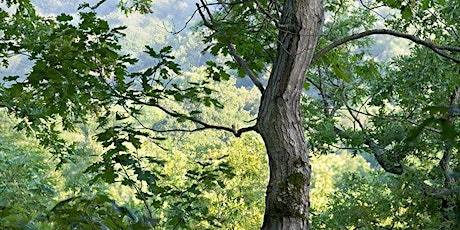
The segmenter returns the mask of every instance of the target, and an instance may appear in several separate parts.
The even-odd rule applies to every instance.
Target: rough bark
[[[288,0],[284,3],[280,27],[277,55],[274,63],[269,81],[262,97],[256,128],[264,140],[269,160],[270,172],[270,178],[267,190],[265,214],[262,229],[309,229],[309,191],[311,170],[307,154],[307,145],[301,124],[300,107],[300,98],[307,69],[310,65],[323,25],[323,12],[321,0]]]
[[[442,157],[439,163],[441,169],[444,176],[444,187],[448,190],[452,188],[456,181],[452,168],[450,167],[452,155],[454,150],[452,140],[445,140],[445,149]],[[441,197],[442,203],[442,210],[445,214],[446,219],[449,219],[449,213],[451,209],[458,210],[459,208],[456,204],[455,200],[455,195],[451,196],[446,195]],[[459,103],[460,97],[460,88],[456,86],[451,96],[450,101],[450,108],[455,107]],[[455,121],[455,117],[453,113],[448,113],[447,119],[448,125],[453,126]]]

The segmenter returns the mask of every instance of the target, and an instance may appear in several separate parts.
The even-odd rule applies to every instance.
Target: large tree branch
[[[422,45],[430,49],[439,55],[452,61],[456,63],[460,63],[460,59],[455,58],[441,51],[460,52],[460,47],[448,46],[442,45],[438,45],[421,39],[413,35],[407,34],[392,30],[384,29],[375,29],[351,35],[335,41],[321,50],[315,54],[313,58],[311,63],[315,62],[328,52],[337,47],[348,42],[372,35],[377,35],[379,34],[384,35],[388,35],[397,37],[407,39],[417,44]]]
[[[417,170],[401,163],[397,163],[389,162],[385,157],[385,149],[379,146],[369,137],[365,137],[365,143],[372,151],[374,156],[379,164],[386,172],[391,173],[397,175],[401,175],[404,173],[411,172],[417,174]],[[460,193],[460,187],[456,187],[449,189],[445,189],[439,192],[437,192],[435,187],[427,184],[419,179],[414,178],[420,183],[422,187],[428,194],[433,196],[437,198],[443,198],[447,196]],[[334,127],[335,131],[337,135],[343,138],[348,138],[343,130],[337,127]]]
[[[452,158],[453,147],[451,141],[446,141],[445,145],[445,149],[442,157],[439,163],[440,166],[443,172],[444,178],[444,183],[445,187],[449,188],[451,184],[453,184],[455,181],[452,170],[450,166],[451,156]],[[451,96],[450,101],[450,105],[451,107],[457,105],[459,101],[460,97],[460,89],[459,87],[455,87],[454,91]],[[453,125],[454,123],[454,118],[453,114],[448,114],[447,120],[448,118],[449,125]]]

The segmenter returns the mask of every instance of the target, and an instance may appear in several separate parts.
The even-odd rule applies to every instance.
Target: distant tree
[[[25,137],[24,133],[19,133],[13,130],[13,123],[7,118],[5,113],[1,110],[0,115],[0,128],[2,131],[0,134],[0,175],[2,179],[0,183],[0,229],[28,229],[44,219],[46,210],[51,200],[58,192],[55,187],[58,180],[57,176],[53,175],[52,162],[49,154],[39,145],[37,141],[30,138]]]
[[[0,105],[24,120],[18,127],[33,130],[45,146],[66,161],[66,152],[73,152],[76,146],[63,141],[59,136],[61,129],[73,131],[75,123],[85,122],[89,116],[98,115],[99,128],[103,129],[96,138],[106,149],[100,160],[87,170],[100,173],[98,177],[112,184],[119,176],[120,170],[119,165],[130,167],[140,179],[151,185],[146,196],[161,190],[161,186],[154,184],[159,172],[143,170],[138,161],[155,162],[152,158],[138,159],[133,152],[141,147],[144,139],[161,139],[158,133],[169,131],[196,131],[206,129],[225,130],[237,136],[249,131],[254,131],[260,134],[265,144],[269,161],[270,177],[266,195],[265,217],[262,229],[308,229],[310,175],[311,171],[302,123],[300,101],[307,72],[314,63],[333,64],[329,67],[341,80],[348,81],[347,66],[336,56],[331,55],[325,61],[324,56],[336,47],[373,34],[385,34],[404,38],[426,47],[442,57],[457,62],[450,52],[459,52],[460,48],[441,45],[404,33],[418,13],[417,9],[440,9],[456,1],[377,1],[377,5],[384,5],[399,11],[404,25],[397,27],[398,31],[386,29],[372,29],[353,34],[346,23],[336,28],[345,31],[344,36],[326,45],[317,46],[322,34],[325,11],[324,6],[333,14],[349,1],[292,0],[278,1],[247,1],[231,0],[211,2],[202,1],[197,4],[197,13],[202,21],[200,29],[211,54],[228,56],[233,58],[225,63],[207,62],[209,79],[178,84],[171,79],[182,74],[181,70],[170,54],[172,47],[166,47],[158,51],[146,46],[146,52],[154,59],[152,67],[140,72],[128,73],[126,67],[136,63],[136,59],[120,54],[119,39],[122,35],[123,27],[111,28],[106,21],[99,18],[93,10],[106,1],[101,1],[94,5],[82,4],[76,23],[68,13],[45,19],[36,14],[33,5],[27,0],[9,1],[5,4],[15,6],[6,11],[2,9],[0,28],[2,32],[0,56],[6,65],[9,56],[25,53],[35,63],[31,71],[27,76],[10,76],[4,79],[9,83],[1,89]],[[206,122],[199,118],[200,110],[182,111],[165,107],[164,101],[190,102],[222,108],[222,104],[212,96],[213,89],[208,87],[209,80],[218,81],[228,79],[227,68],[236,69],[239,76],[248,76],[261,93],[260,105],[257,117],[253,125],[240,128]],[[197,127],[189,129],[156,130],[129,121],[127,117],[140,115],[143,106],[154,107],[182,122],[191,122]],[[152,10],[148,7],[151,1],[121,1],[121,8],[128,12],[134,10],[146,13]],[[424,29],[434,25],[448,29],[450,24],[424,22]],[[454,137],[451,126],[444,125],[448,138]],[[266,84],[260,79],[267,70],[270,74]],[[372,11],[362,1],[357,7]],[[434,40],[447,45],[447,40]],[[121,183],[132,184],[128,179]],[[388,164],[376,158],[384,166]]]

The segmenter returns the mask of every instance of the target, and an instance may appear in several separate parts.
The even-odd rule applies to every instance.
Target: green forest
[[[261,229],[265,230],[314,229],[460,229],[460,0],[85,0],[0,0],[0,230],[110,229]]]

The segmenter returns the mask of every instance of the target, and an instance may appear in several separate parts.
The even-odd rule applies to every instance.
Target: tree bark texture
[[[265,214],[262,229],[296,229],[309,229],[309,190],[311,169],[307,154],[307,146],[301,122],[300,107],[300,99],[307,70],[309,67],[323,27],[323,10],[321,0],[286,0],[283,7],[282,17],[279,23],[279,31],[277,55],[273,65],[269,81],[262,97],[256,128],[264,140],[269,160],[270,172],[270,179],[267,189]]]

